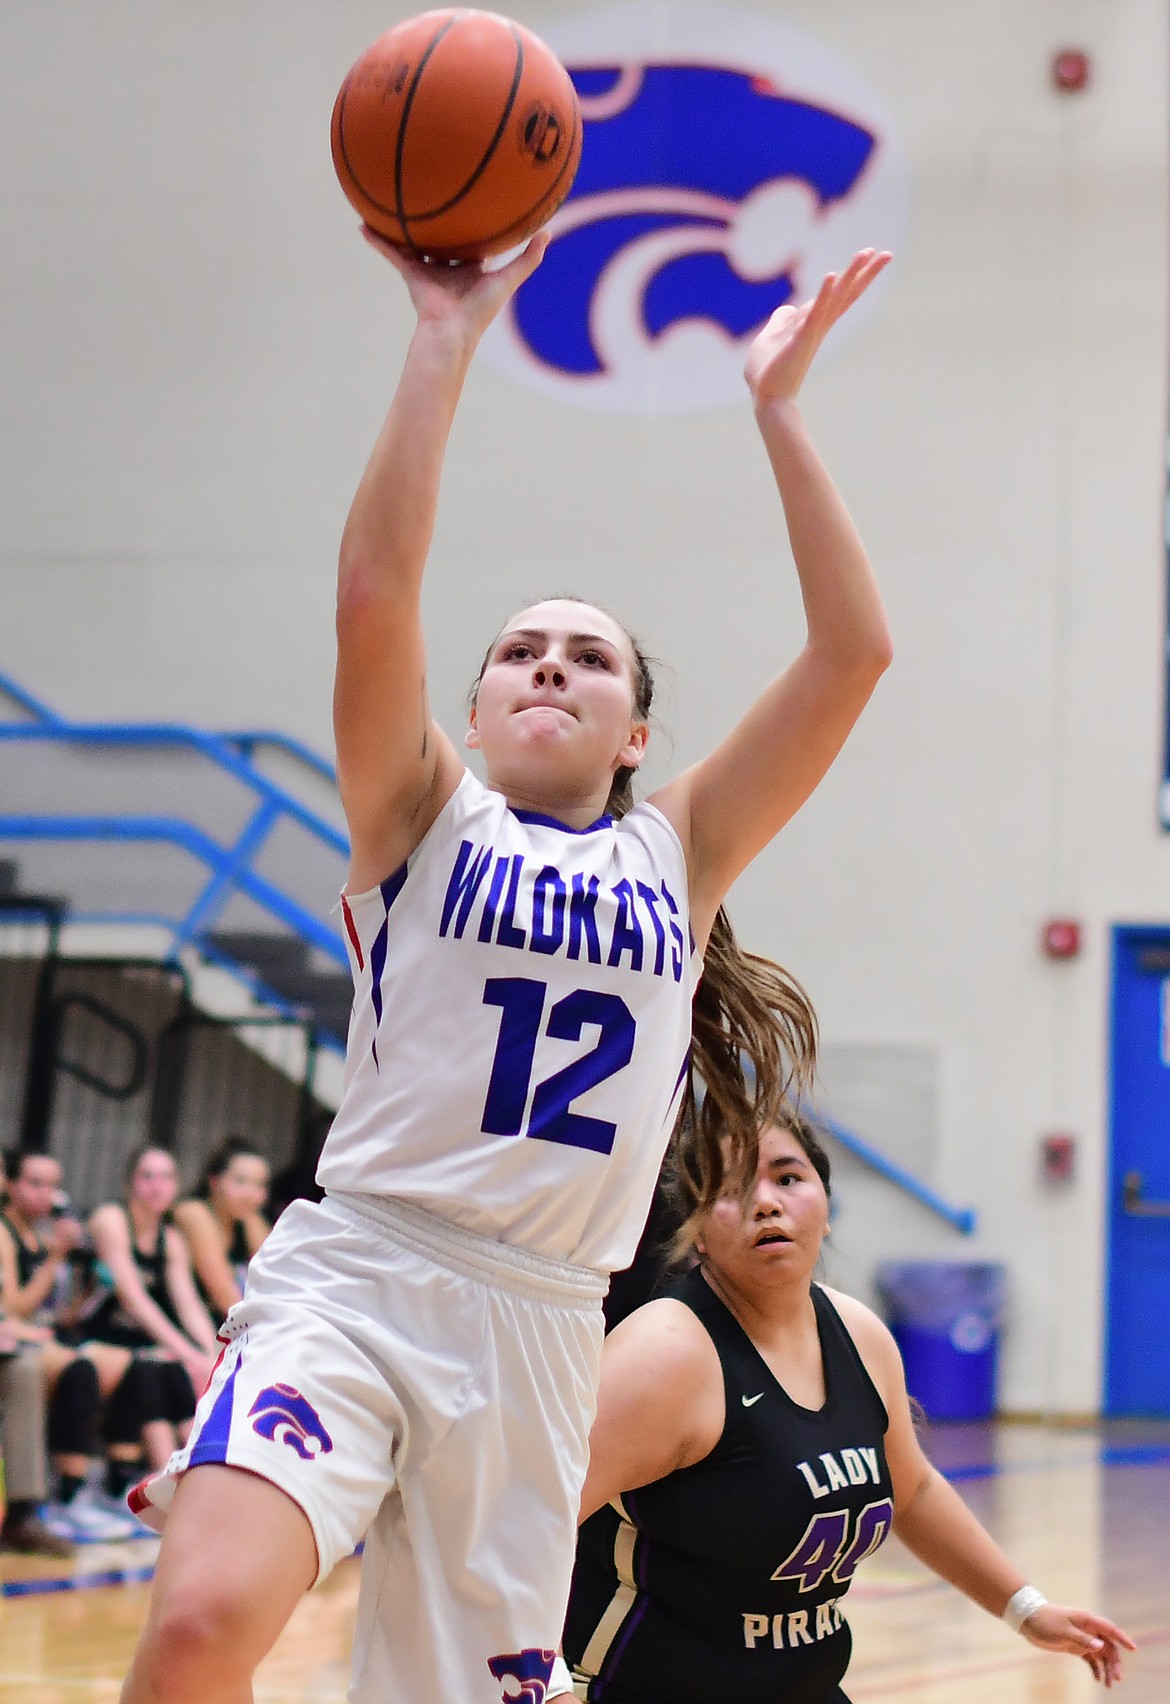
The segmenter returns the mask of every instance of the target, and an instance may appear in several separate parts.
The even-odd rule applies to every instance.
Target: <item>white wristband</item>
[[[550,1700],[564,1693],[572,1694],[574,1690],[571,1672],[562,1655],[558,1653],[554,1661],[546,1690],[546,1695]]]
[[[1049,1601],[1036,1587],[1026,1585],[1013,1594],[1001,1615],[1001,1619],[1007,1623],[1014,1632],[1020,1632],[1025,1622]]]

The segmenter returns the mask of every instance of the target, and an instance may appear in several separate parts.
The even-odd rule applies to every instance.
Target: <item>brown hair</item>
[[[703,974],[695,994],[692,1011],[692,1041],[683,1099],[674,1138],[674,1166],[689,1202],[688,1219],[709,1211],[724,1185],[723,1137],[728,1139],[730,1167],[736,1175],[755,1173],[759,1131],[772,1123],[793,1127],[787,1098],[811,1087],[817,1049],[817,1022],[813,1008],[800,984],[774,961],[742,950],[723,906],[719,906],[705,951]],[[637,718],[649,721],[654,689],[651,661],[629,630],[620,623],[630,646],[634,687],[633,710]],[[620,768],[614,773],[606,811],[618,819],[633,807],[633,768]],[[604,609],[573,594],[554,594],[555,599]],[[494,639],[481,664],[472,701],[496,643]]]
[[[201,1177],[193,1193],[196,1199],[209,1200],[213,1182],[226,1173],[236,1158],[245,1157],[260,1159],[271,1172],[271,1163],[266,1155],[247,1137],[237,1134],[229,1134],[207,1156]]]
[[[135,1146],[125,1158],[123,1166],[123,1184],[128,1193],[133,1182],[135,1174],[142,1161],[149,1153],[157,1152],[168,1158],[177,1169],[177,1162],[172,1151],[160,1142],[154,1141],[145,1141]]]

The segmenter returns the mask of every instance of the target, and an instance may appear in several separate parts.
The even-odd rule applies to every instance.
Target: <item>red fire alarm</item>
[[[1089,84],[1091,73],[1091,63],[1088,54],[1078,49],[1067,48],[1057,51],[1052,57],[1050,70],[1053,86],[1061,93],[1081,93]]]
[[[1067,918],[1049,919],[1043,926],[1041,934],[1041,943],[1043,951],[1047,957],[1058,960],[1074,958],[1079,954],[1081,943],[1081,926],[1077,920]]]
[[[1041,1159],[1043,1176],[1047,1181],[1063,1182],[1071,1180],[1074,1175],[1076,1144],[1074,1135],[1062,1133],[1044,1135],[1041,1140]]]

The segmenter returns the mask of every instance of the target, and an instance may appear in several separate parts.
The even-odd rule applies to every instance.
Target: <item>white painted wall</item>
[[[1167,30],[1162,0],[837,0],[769,0],[757,8],[815,33],[855,64],[893,110],[913,172],[909,234],[882,311],[809,386],[808,418],[855,512],[887,590],[899,655],[848,750],[816,798],[732,896],[742,937],[797,969],[815,997],[829,1043],[924,1049],[937,1057],[934,1184],[982,1216],[976,1244],[960,1244],[858,1179],[840,1220],[840,1261],[861,1286],[876,1253],[924,1248],[1007,1259],[1014,1285],[1003,1394],[1010,1407],[1084,1410],[1097,1404],[1100,1360],[1108,923],[1167,916],[1170,847],[1156,828],[1164,587],[1160,524],[1166,389]],[[413,8],[390,0],[4,0],[0,34],[0,664],[66,714],[274,724],[328,747],[333,559],[349,495],[387,403],[411,323],[401,288],[363,245],[331,172],[327,128],[335,87],[364,43]],[[675,424],[598,419],[522,393],[478,371],[455,432],[428,593],[435,703],[453,729],[484,644],[512,605],[546,589],[575,588],[615,607],[669,664],[659,773],[703,751],[799,641],[798,598],[763,455],[746,409]],[[1037,1139],[1047,1129],[1071,1129],[1083,1144],[1078,1180],[1061,1193],[1037,1181]],[[1035,946],[1040,919],[1057,912],[1084,919],[1087,949],[1074,964],[1048,965]],[[1046,82],[1050,53],[1070,41],[1093,53],[1094,85],[1081,98],[1058,98]],[[510,0],[516,15],[539,30],[576,6]]]

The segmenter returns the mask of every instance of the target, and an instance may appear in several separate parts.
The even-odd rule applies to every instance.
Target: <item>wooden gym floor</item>
[[[1004,1425],[937,1429],[930,1439],[931,1454],[1001,1543],[1050,1597],[1099,1608],[1128,1629],[1140,1643],[1118,1698],[1120,1704],[1170,1704],[1170,1426],[1140,1425],[1077,1429]],[[847,1602],[856,1645],[846,1689],[857,1704],[1078,1704],[1101,1695],[1083,1664],[1037,1652],[938,1581],[892,1541],[862,1569]],[[153,1540],[88,1549],[67,1566],[4,1554],[0,1561],[0,1704],[113,1704],[145,1610]],[[257,1679],[256,1704],[343,1704],[359,1565],[348,1561],[302,1605]]]

